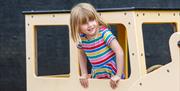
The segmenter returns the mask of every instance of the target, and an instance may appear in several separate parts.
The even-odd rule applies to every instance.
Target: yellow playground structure
[[[26,30],[25,28],[26,38],[26,65],[27,91],[180,91],[180,9],[154,8],[137,8],[131,7],[129,8],[123,8],[103,9],[99,9],[98,12],[103,19],[110,25],[115,25],[117,32],[117,38],[119,42],[122,46],[124,51],[125,57],[125,71],[126,79],[120,80],[118,88],[114,90],[109,86],[109,79],[89,79],[89,88],[84,88],[80,85],[79,80],[79,73],[80,71],[78,61],[78,50],[70,35],[70,10],[62,10],[40,11],[24,11],[25,17],[25,22]],[[37,66],[38,61],[37,56],[37,31],[36,26],[62,26],[67,25],[69,29],[69,37],[70,73],[65,75],[47,76],[38,76],[37,71],[38,67]],[[146,62],[143,32],[143,24],[172,24],[174,31],[169,39],[169,47],[171,62],[164,65],[155,65],[147,69]],[[155,29],[151,31],[156,31]]]

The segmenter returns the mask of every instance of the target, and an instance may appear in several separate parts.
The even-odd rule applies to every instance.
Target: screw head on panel
[[[179,49],[180,47],[180,40],[179,40],[177,46],[178,44]]]

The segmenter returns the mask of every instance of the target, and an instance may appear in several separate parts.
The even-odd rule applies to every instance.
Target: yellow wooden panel
[[[50,76],[46,77],[42,76],[36,76],[37,63],[36,36],[35,32],[36,32],[35,26],[40,25],[44,26],[48,25],[52,26],[57,25],[69,25],[70,13],[41,14],[29,14],[25,15],[26,35],[26,65],[27,91],[170,91],[168,90],[176,91],[180,91],[179,84],[180,86],[180,70],[179,72],[180,66],[179,62],[180,58],[180,50],[176,42],[180,40],[180,36],[179,31],[180,24],[179,11],[149,11],[141,10],[135,11],[131,11],[125,11],[105,12],[101,12],[101,17],[108,23],[113,24],[117,24],[118,34],[118,40],[123,48],[125,56],[125,66],[126,78],[127,78],[128,68],[128,60],[130,60],[131,73],[129,78],[124,80],[120,80],[118,89],[112,90],[109,84],[109,79],[99,80],[101,79],[89,79],[89,88],[86,89],[81,86],[79,82],[79,74],[78,55],[78,51],[75,44],[72,40],[71,35],[69,36],[70,52],[70,71],[69,78],[58,77]],[[145,23],[160,23],[158,22],[165,23],[175,23],[176,25],[177,33],[173,35],[170,41],[170,48],[171,52],[172,62],[146,75],[146,69],[144,52],[142,32],[142,24]],[[128,59],[128,53],[130,58]],[[70,35],[71,31],[69,31],[69,34]]]

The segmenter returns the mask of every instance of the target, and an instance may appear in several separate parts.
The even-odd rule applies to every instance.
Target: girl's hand
[[[114,75],[116,76],[111,77],[110,81],[110,85],[112,89],[113,89],[117,88],[119,80],[121,79],[118,75]]]
[[[87,75],[83,74],[85,75],[80,76],[79,80],[80,78],[80,81],[81,85],[85,88],[88,88],[88,75]]]

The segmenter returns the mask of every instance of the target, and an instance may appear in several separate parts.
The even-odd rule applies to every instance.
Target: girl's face
[[[98,30],[98,22],[95,20],[91,20],[87,22],[88,23],[82,24],[80,25],[80,29],[82,33],[86,34],[87,36],[91,37],[95,36]]]

